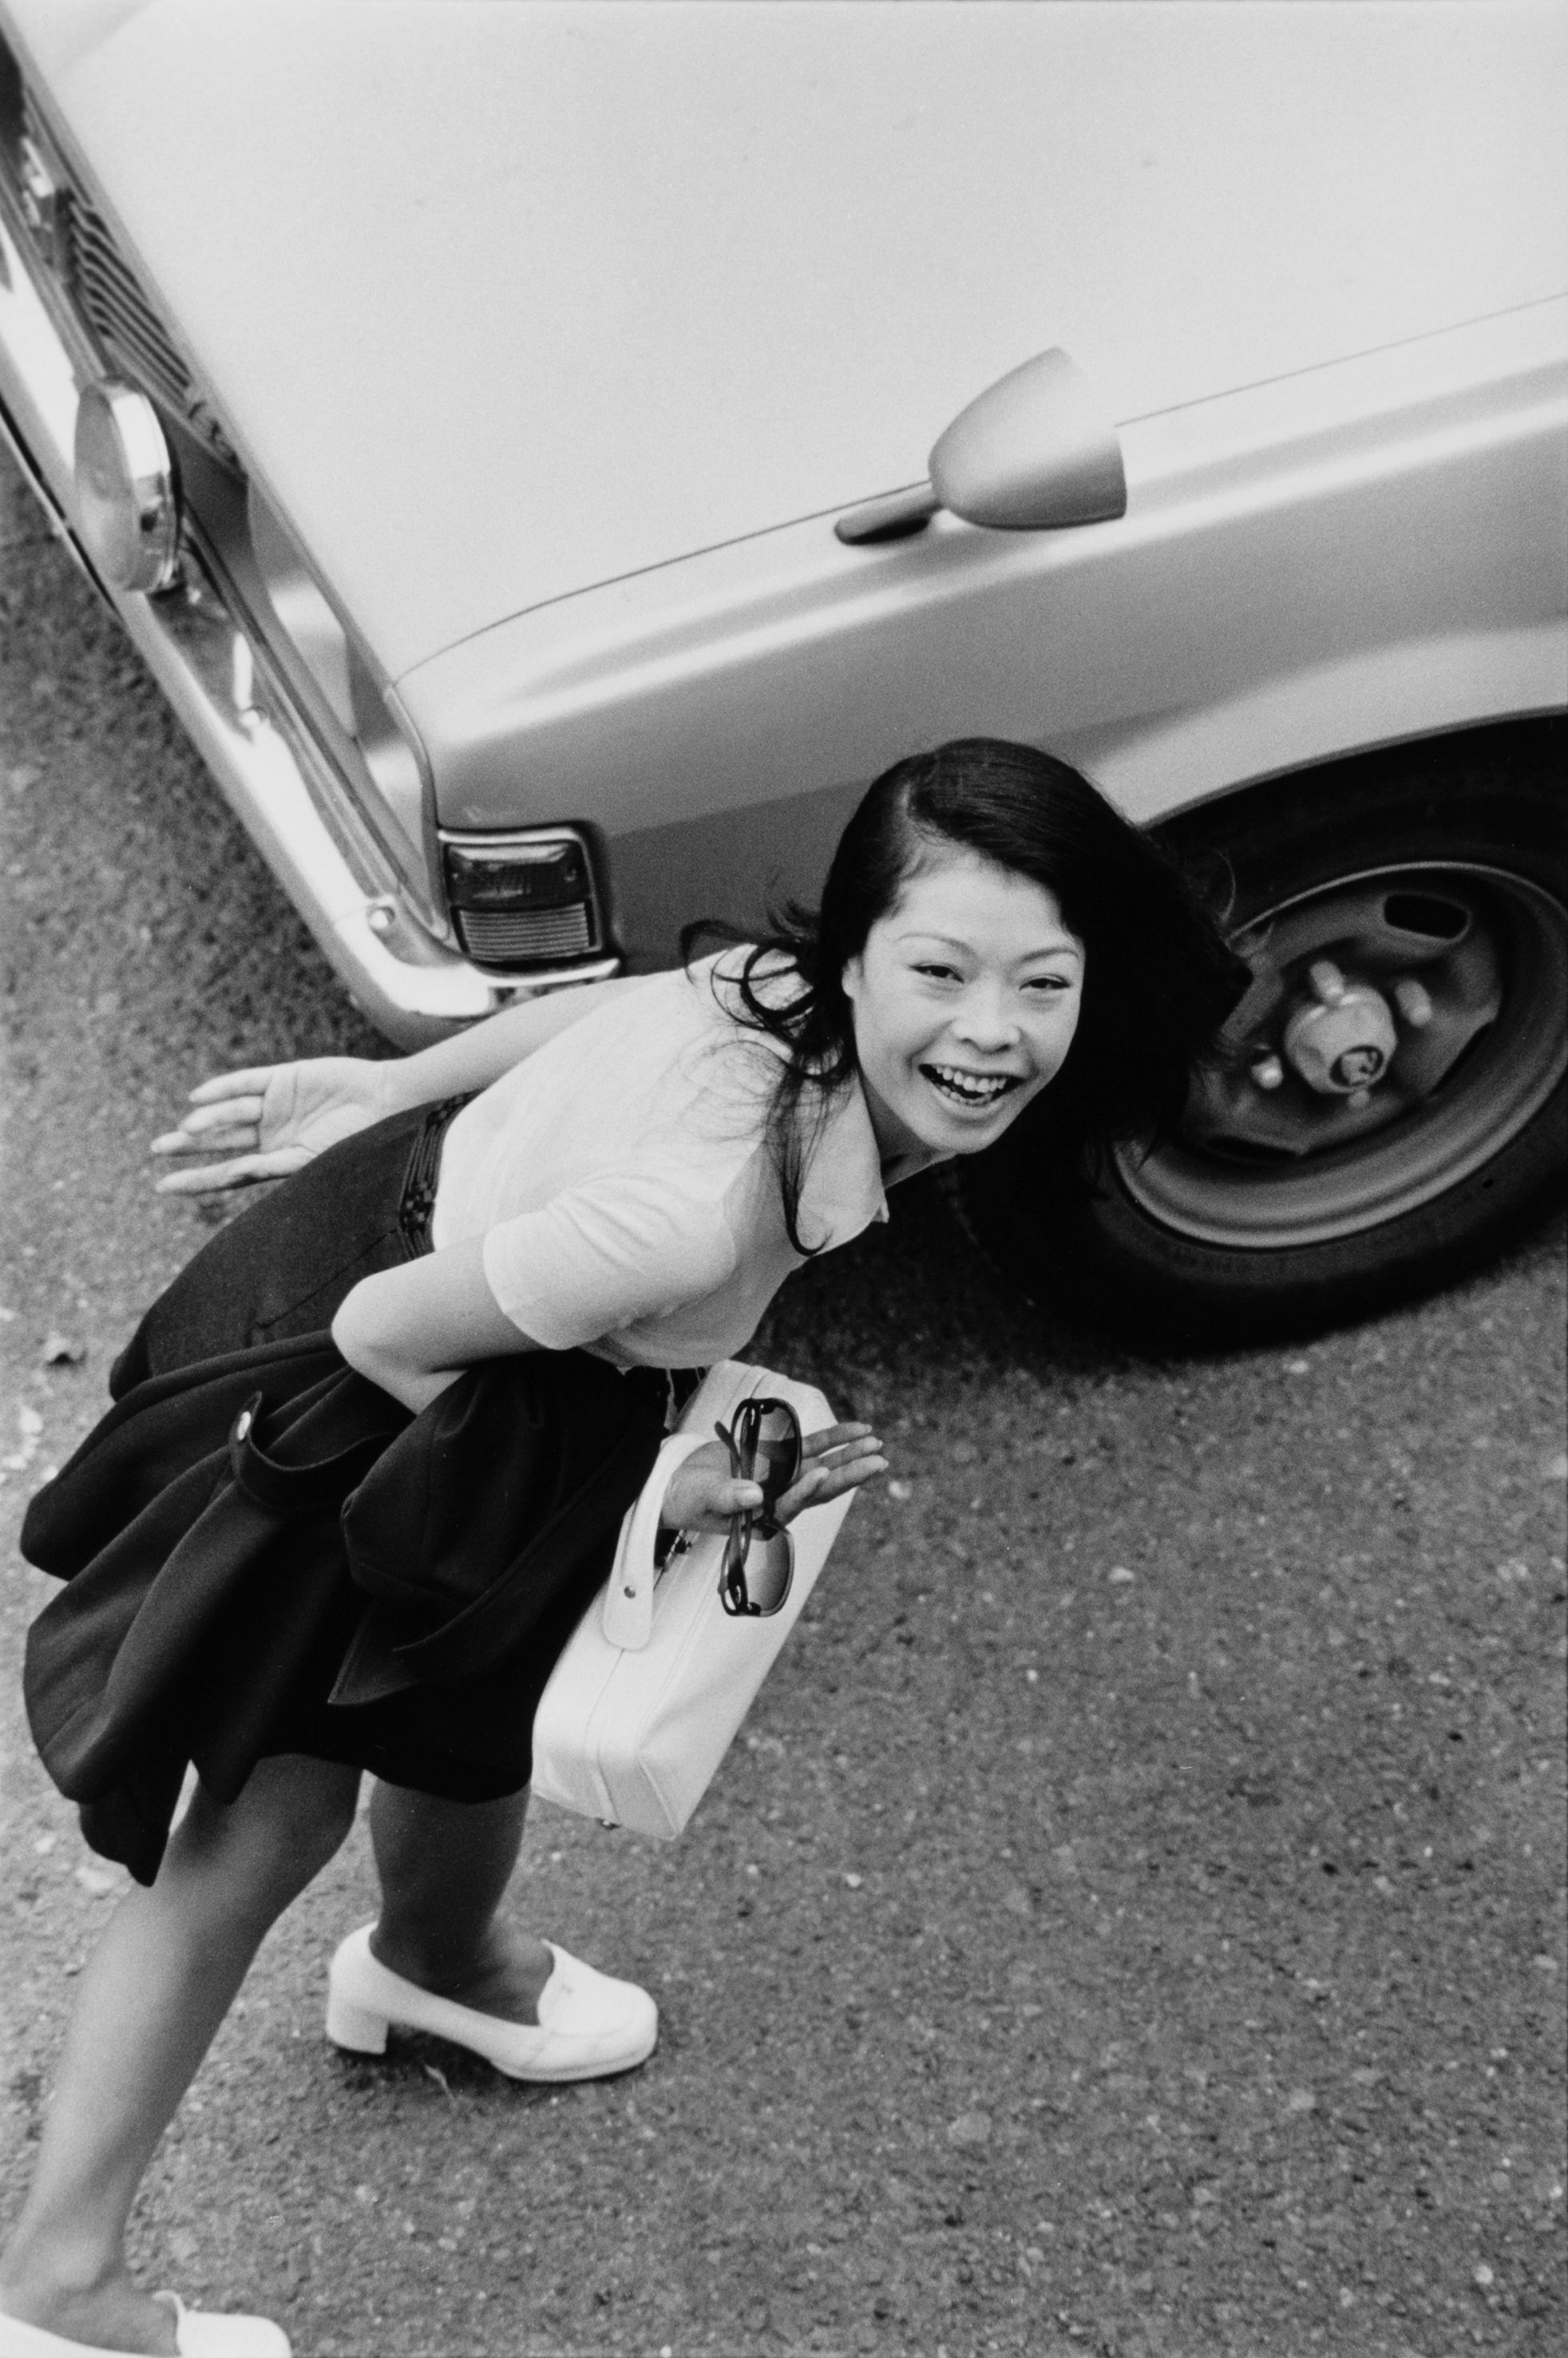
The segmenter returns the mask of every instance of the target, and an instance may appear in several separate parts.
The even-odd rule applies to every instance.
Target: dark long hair
[[[1214,1051],[1217,1033],[1248,977],[1176,865],[1070,765],[1030,746],[979,737],[952,741],[897,763],[872,784],[843,830],[816,912],[793,901],[770,914],[767,933],[750,947],[731,982],[737,1020],[785,1047],[769,1115],[767,1139],[780,1179],[788,1234],[796,1251],[810,1253],[796,1226],[803,1177],[833,1098],[857,1071],[851,1009],[841,981],[845,967],[862,952],[871,927],[892,909],[905,881],[952,846],[1048,889],[1087,955],[1080,1018],[1067,1057],[1044,1094],[1054,1142],[1092,1166],[1114,1142],[1160,1137],[1179,1117],[1195,1066]],[[680,946],[688,962],[703,936],[739,940],[733,929],[705,922],[686,928]]]

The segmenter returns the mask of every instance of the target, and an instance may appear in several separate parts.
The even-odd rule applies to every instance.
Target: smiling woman
[[[1055,896],[1044,887],[968,853],[956,852],[920,870],[909,880],[891,916],[873,928],[864,950],[845,968],[844,989],[854,1011],[860,1077],[880,1136],[906,1158],[927,1159],[932,1152],[965,1152],[986,1144],[1054,1078],[1068,1054],[1078,1022],[1084,969],[1084,946],[1066,929]]]
[[[127,2274],[123,2232],[142,2172],[268,1927],[345,1838],[362,1770],[381,1779],[369,1813],[383,1910],[341,1943],[330,1971],[329,2037],[379,2052],[390,2023],[437,2029],[522,2080],[584,2079],[641,2063],[658,2035],[654,1998],[515,1929],[500,1909],[524,1828],[534,1706],[650,1464],[681,1379],[741,1351],[790,1271],[886,1216],[886,1190],[933,1162],[980,1153],[1036,1105],[1084,1149],[1154,1126],[1176,1106],[1236,990],[1235,967],[1174,870],[1073,770],[1024,746],[966,740],[896,765],[869,791],[835,854],[819,914],[793,908],[772,936],[671,970],[521,1005],[411,1058],[258,1067],[210,1080],[160,1152],[221,1157],[165,1182],[197,1189],[282,1179],[258,1206],[222,1228],[147,1313],[113,1374],[117,1407],[28,1513],[24,1549],[72,1586],[34,1625],[27,1693],[44,1759],[81,1809],[87,1838],[137,1876],[85,1981],[30,2193],[0,2272],[0,2358],[81,2358],[84,2350],[287,2358],[285,2337],[265,2320],[176,2316]],[[428,1624],[357,1585],[334,1502],[234,1591],[211,1590],[201,1633],[200,1711],[151,1711],[148,1627],[182,1628],[182,1539],[161,1524],[139,1558],[120,1541],[148,1528],[140,1452],[92,1455],[157,1409],[169,1494],[207,1501],[226,1427],[229,1466],[254,1505],[287,1481],[293,1416],[359,1390],[376,1441],[422,1433],[434,1453],[467,1426],[503,1360],[503,1472],[526,1509],[517,1571],[555,1535],[557,1600],[447,1675],[419,1650]],[[687,1455],[663,1496],[666,1528],[722,1530],[764,1512],[781,1525],[886,1470],[878,1438],[861,1423],[810,1433],[770,1491],[753,1465],[711,1444]],[[475,1515],[463,1520],[462,1593],[488,1599]],[[89,1485],[86,1541],[72,1519],[83,1461],[110,1466]],[[201,1779],[186,1818],[168,1827],[188,1755]]]
[[[736,976],[737,1015],[786,1050],[768,1130],[795,1249],[812,1249],[795,1222],[802,1173],[836,1094],[857,1083],[875,1128],[886,1179],[989,1147],[1050,1087],[1038,1113],[1062,1152],[1090,1163],[1117,1141],[1158,1136],[1180,1111],[1193,1076],[1249,979],[1175,866],[1071,766],[1036,749],[995,739],[957,740],[894,765],[873,784],[843,831],[816,913],[790,903],[766,937],[745,951]],[[693,925],[683,938],[688,955],[702,934],[724,929]]]

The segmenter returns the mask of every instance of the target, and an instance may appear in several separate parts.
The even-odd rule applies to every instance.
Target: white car
[[[768,894],[811,892],[852,799],[893,758],[960,733],[1026,738],[1075,761],[1213,880],[1257,979],[1236,1021],[1234,1072],[1195,1091],[1181,1134],[1081,1187],[1024,1129],[963,1174],[974,1229],[1020,1281],[1203,1334],[1356,1311],[1467,1260],[1530,1212],[1560,1174],[1568,1021],[1568,873],[1560,773],[1567,683],[1568,234],[1561,163],[1568,16],[1553,6],[469,5],[466,0],[0,0],[0,421],[57,526],[122,617],[236,809],[355,997],[394,1040],[412,1044],[526,991],[672,959],[687,919],[752,920]]]

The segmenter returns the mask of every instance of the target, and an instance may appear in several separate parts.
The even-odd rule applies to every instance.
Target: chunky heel
[[[338,2047],[351,2051],[379,2055],[384,2053],[387,2044],[388,2017],[348,1999],[337,1991],[330,1989],[325,2025],[328,2037]]]

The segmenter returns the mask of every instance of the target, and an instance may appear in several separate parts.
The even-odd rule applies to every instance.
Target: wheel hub
[[[1227,1028],[1227,1042],[1241,1054],[1232,1067],[1206,1075],[1195,1091],[1183,1126],[1185,1141],[1216,1154],[1254,1163],[1316,1155],[1386,1126],[1429,1098],[1477,1035],[1496,1022],[1502,1001],[1502,978],[1494,930],[1478,922],[1473,896],[1425,878],[1426,890],[1401,889],[1392,877],[1346,884],[1288,905],[1249,929],[1237,945],[1253,969],[1253,981]]]
[[[1313,998],[1298,1005],[1284,1026],[1282,1046],[1289,1064],[1310,1088],[1321,1095],[1342,1096],[1365,1103],[1372,1087],[1387,1072],[1400,1040],[1387,1000],[1368,982],[1349,982],[1332,959],[1315,959],[1308,969]],[[1278,1086],[1271,1074],[1261,1086]]]
[[[1563,1070],[1568,1014],[1568,912],[1539,886],[1501,871],[1457,864],[1388,870],[1346,880],[1281,904],[1255,920],[1234,944],[1252,968],[1252,982],[1227,1028],[1227,1058],[1194,1085],[1178,1139],[1144,1158],[1120,1158],[1127,1192],[1167,1226],[1206,1241],[1261,1249],[1298,1245],[1351,1233],[1439,1195],[1491,1154],[1538,1109]]]

